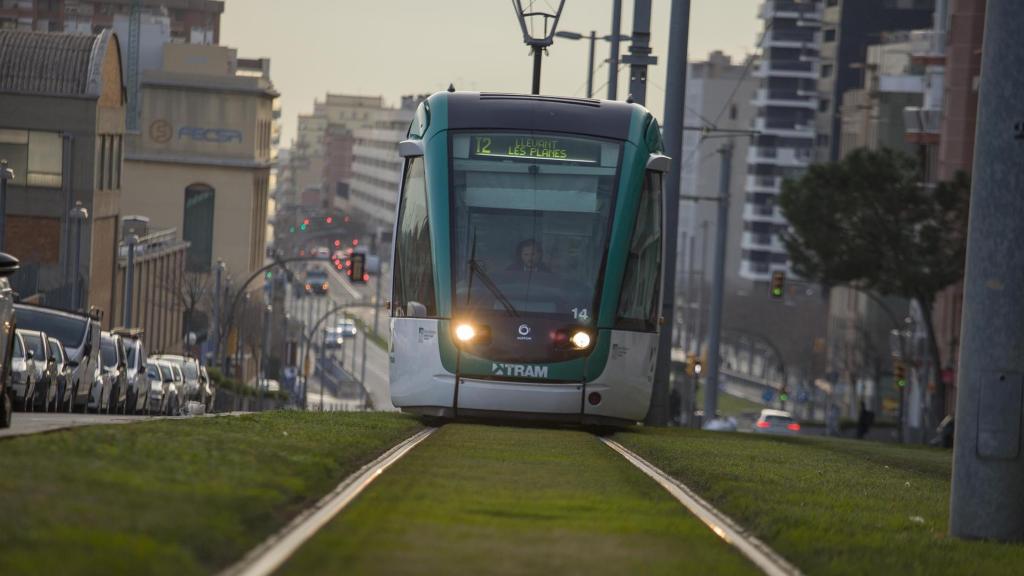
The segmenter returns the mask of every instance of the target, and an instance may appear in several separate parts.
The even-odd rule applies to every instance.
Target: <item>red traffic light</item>
[[[309,225],[310,221],[308,218],[307,218],[303,220],[303,224],[305,225]]]
[[[325,222],[328,224],[332,224],[333,222],[333,217],[329,216],[325,218]]]

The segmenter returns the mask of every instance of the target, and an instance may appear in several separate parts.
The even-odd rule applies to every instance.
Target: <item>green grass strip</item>
[[[90,427],[0,441],[0,574],[207,574],[222,569],[245,554],[361,466],[422,427],[416,420],[391,414],[275,412],[244,416],[155,421],[138,424]]]
[[[770,437],[673,429],[637,429],[616,434],[615,439],[670,475],[677,478],[809,574],[922,574],[927,576],[973,574],[1024,574],[1024,546],[954,540],[947,536],[951,464],[951,452],[920,448],[838,439]]]
[[[590,434],[579,431],[450,424],[443,427],[385,473],[354,502],[295,555],[281,570],[290,574],[585,574],[756,574],[756,569],[653,482]]]

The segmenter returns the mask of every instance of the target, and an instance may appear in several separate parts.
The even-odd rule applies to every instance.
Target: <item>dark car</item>
[[[100,349],[101,362],[100,375],[100,384],[96,386],[90,399],[90,407],[100,412],[104,410],[108,413],[123,413],[127,399],[127,355],[120,337],[103,330],[101,334]]]
[[[11,394],[11,367],[13,354],[15,325],[16,321],[13,303],[13,295],[7,277],[19,269],[19,261],[6,253],[0,253],[0,428],[8,428],[11,423],[14,403]]]
[[[89,315],[50,308],[24,304],[14,304],[18,328],[41,331],[57,339],[62,343],[72,372],[69,391],[65,396],[69,411],[75,409],[86,410],[99,366],[100,324],[97,311]]]
[[[139,329],[132,329],[118,328],[111,331],[114,335],[120,338],[126,352],[126,376],[127,396],[126,413],[132,414],[145,411],[147,404],[147,397],[150,391],[150,386],[146,369],[147,355],[142,338],[143,332]]]

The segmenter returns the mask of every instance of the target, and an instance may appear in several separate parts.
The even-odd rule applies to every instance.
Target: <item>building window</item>
[[[657,328],[659,297],[661,280],[662,222],[661,198],[662,194],[662,175],[649,170],[646,175],[631,241],[617,314],[616,328],[652,332]]]
[[[184,219],[182,228],[184,240],[190,243],[187,254],[187,270],[191,272],[208,272],[212,267],[214,215],[214,200],[215,192],[212,187],[202,184],[194,184],[187,187],[185,191],[185,198]]]
[[[818,111],[821,112],[826,112],[830,110],[830,105],[831,103],[829,99],[824,98],[819,100]]]
[[[835,42],[836,38],[836,28],[825,29],[823,35],[823,41],[827,43]]]
[[[825,64],[821,66],[821,78],[831,78],[833,71],[833,64]]]

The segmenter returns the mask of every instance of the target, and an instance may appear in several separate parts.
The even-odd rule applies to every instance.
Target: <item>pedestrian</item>
[[[874,416],[873,412],[867,410],[865,402],[861,400],[860,405],[860,410],[857,425],[857,438],[862,439],[866,436],[873,422]]]

